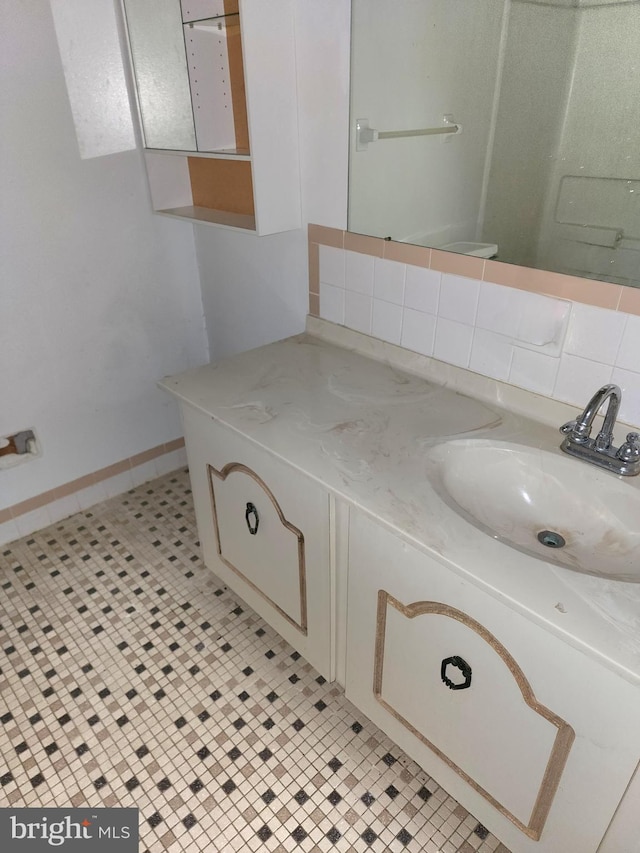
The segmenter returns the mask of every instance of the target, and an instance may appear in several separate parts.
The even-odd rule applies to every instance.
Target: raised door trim
[[[207,463],[207,474],[218,555],[221,561],[267,602],[289,623],[306,636],[308,632],[306,568],[304,535],[301,530],[286,519],[278,502],[273,493],[262,479],[251,468],[241,463],[234,462],[226,464],[220,471]],[[213,484],[213,475],[223,482],[231,473],[242,473],[252,478],[264,492],[274,507],[281,523],[297,539],[298,563],[299,569],[298,574],[299,584],[301,621],[297,622],[259,587],[225,557],[222,551],[215,496],[215,490]]]
[[[373,690],[376,700],[397,720],[530,838],[539,840],[556,793],[575,735],[573,728],[561,718],[537,700],[524,673],[510,653],[485,627],[462,611],[445,604],[429,601],[421,601],[405,605],[384,590],[378,590]],[[382,697],[386,620],[388,606],[393,607],[408,619],[427,614],[443,615],[460,622],[475,632],[496,651],[509,669],[519,688],[525,703],[534,711],[548,721],[558,729],[529,821],[526,825],[467,774],[387,702]]]

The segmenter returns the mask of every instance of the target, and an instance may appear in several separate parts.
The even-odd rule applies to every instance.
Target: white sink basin
[[[510,443],[484,440],[458,440],[439,445],[429,455],[429,467],[435,487],[450,506],[482,531],[512,547],[548,563],[608,579],[640,583],[640,489],[637,484],[560,454]]]

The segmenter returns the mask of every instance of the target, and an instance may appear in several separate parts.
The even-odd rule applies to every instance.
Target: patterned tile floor
[[[16,806],[131,806],[140,808],[140,853],[158,851],[224,853],[231,851],[403,851],[433,853],[509,852],[421,770],[253,612],[229,592],[201,563],[187,472],[179,470],[5,547],[0,554],[0,804]]]

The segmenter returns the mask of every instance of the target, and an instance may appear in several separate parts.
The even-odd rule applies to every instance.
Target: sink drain
[[[546,530],[542,530],[537,534],[537,538],[540,543],[547,547],[555,549],[565,547],[566,541],[562,535],[554,531]]]

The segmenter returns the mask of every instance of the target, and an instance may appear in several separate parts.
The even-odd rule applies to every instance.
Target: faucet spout
[[[608,403],[603,425],[595,440],[595,448],[602,451],[610,449],[613,439],[613,429],[617,419],[622,397],[622,393],[620,387],[614,384],[608,384],[599,389],[593,396],[576,422],[573,431],[573,440],[579,443],[586,443],[590,436],[595,417],[605,403]]]
[[[627,440],[620,448],[613,447],[613,431],[618,415],[622,398],[620,386],[609,384],[599,389],[589,401],[583,412],[577,418],[561,427],[561,431],[566,437],[561,446],[562,450],[583,460],[597,465],[617,474],[626,475],[634,475],[640,473],[640,438],[637,433],[629,433]],[[596,415],[606,403],[607,407],[602,428],[594,440],[590,437]]]

